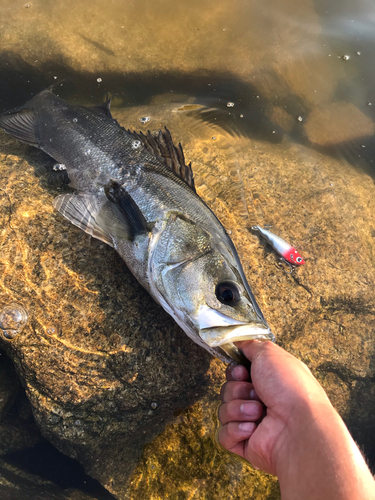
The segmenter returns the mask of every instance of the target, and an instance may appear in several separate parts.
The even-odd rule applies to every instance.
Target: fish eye
[[[215,292],[217,299],[224,304],[232,305],[236,303],[240,300],[240,292],[236,284],[232,282],[222,282],[217,285]]]
[[[303,257],[297,257],[296,260],[297,263],[301,263],[303,259],[301,258]]]

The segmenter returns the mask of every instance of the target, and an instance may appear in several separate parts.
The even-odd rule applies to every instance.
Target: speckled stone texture
[[[250,491],[254,499],[279,499],[277,480],[256,470],[215,446],[217,396],[223,382],[225,365],[191,342],[166,313],[143,290],[114,251],[75,228],[52,209],[52,198],[61,191],[49,185],[46,169],[52,163],[42,153],[21,145],[1,132],[0,166],[1,266],[0,305],[16,301],[28,309],[29,323],[14,340],[0,342],[13,361],[33,407],[34,416],[44,436],[63,452],[76,459],[118,499],[170,498],[239,498]],[[303,147],[282,142],[277,145],[229,136],[216,126],[197,121],[198,111],[165,103],[151,107],[113,111],[115,116],[124,126],[155,130],[167,123],[177,142],[182,141],[187,159],[193,161],[197,189],[231,233],[257,300],[280,344],[305,362],[319,379],[356,438],[368,453],[374,445],[374,311],[375,189],[373,178],[363,171]],[[272,224],[272,230],[296,246],[307,262],[291,275],[268,246],[246,228],[252,224]],[[150,122],[141,127],[139,117],[151,116]]]

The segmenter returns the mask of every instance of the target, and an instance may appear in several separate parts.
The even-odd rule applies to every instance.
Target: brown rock
[[[4,352],[0,351],[0,423],[11,406],[17,394],[20,385],[19,380],[15,371],[13,365],[9,359]]]
[[[0,459],[0,492],[2,500],[100,500],[95,497],[74,489],[64,490],[50,481],[46,481],[35,475],[27,473],[8,463]]]
[[[342,143],[363,137],[374,135],[375,130],[375,126],[374,122],[351,103],[343,102],[335,102],[324,106],[324,108],[315,108],[309,116],[304,126],[308,139],[313,143],[323,146]]]
[[[2,341],[24,383],[42,433],[63,452],[78,459],[91,474],[119,499],[147,497],[154,487],[163,498],[176,493],[223,498],[253,493],[253,498],[278,498],[276,479],[250,469],[212,444],[216,424],[211,417],[218,402],[217,394],[224,377],[224,367],[188,339],[161,308],[139,286],[115,252],[94,239],[89,243],[86,236],[53,211],[51,201],[57,191],[47,187],[45,176],[36,181],[33,166],[41,172],[45,157],[1,135],[0,177],[5,194],[0,211],[12,214],[9,222],[3,224],[1,236],[3,272],[0,291],[0,305],[16,301],[28,309],[29,325],[11,342]],[[149,107],[114,113],[121,123],[139,128],[139,116],[152,116],[151,122],[143,126],[154,130],[166,122],[177,141],[183,142],[186,158],[193,161],[198,190],[231,232],[257,300],[277,336],[278,342],[307,363],[326,388],[332,400],[366,450],[373,444],[373,392],[374,264],[375,241],[370,232],[375,228],[374,182],[367,174],[298,145],[280,146],[228,136],[216,126],[194,122],[194,115],[181,115],[176,104],[164,107],[163,116]],[[252,223],[272,224],[273,231],[293,243],[308,260],[293,274],[288,274],[273,252],[245,228]],[[358,402],[365,399],[365,408]]]

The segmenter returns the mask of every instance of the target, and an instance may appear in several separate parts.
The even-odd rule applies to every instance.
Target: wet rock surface
[[[11,341],[3,339],[0,344],[10,356],[23,383],[41,433],[62,452],[81,461],[87,473],[101,482],[116,498],[211,498],[241,497],[251,491],[254,499],[279,498],[277,480],[250,467],[215,446],[216,412],[225,366],[190,341],[171,319],[137,283],[115,252],[100,242],[91,240],[52,210],[52,198],[61,191],[48,184],[50,159],[2,134],[0,157],[2,271],[0,306],[17,301],[28,311],[28,325]],[[327,391],[332,401],[367,454],[374,448],[374,310],[375,192],[374,179],[365,172],[298,145],[281,142],[277,145],[230,136],[216,126],[199,121],[199,110],[173,104],[161,97],[155,107],[114,109],[114,116],[127,127],[156,130],[167,123],[175,139],[183,144],[186,158],[193,161],[197,190],[230,231],[257,299],[280,344],[308,364]],[[254,224],[272,224],[272,230],[295,245],[307,262],[291,275],[270,248],[246,228]],[[151,120],[142,126],[139,118],[149,116]]]
[[[50,481],[46,481],[35,475],[24,472],[4,461],[0,459],[0,492],[2,500],[96,500],[96,497],[89,495],[73,489],[63,490]]]
[[[6,355],[4,351],[0,351],[0,451],[0,455],[11,453],[27,448],[36,444],[41,438],[40,433],[33,419],[30,404],[22,388],[20,388],[20,383],[12,362]]]
[[[16,398],[20,383],[15,371],[13,365],[9,359],[4,352],[0,351],[0,419],[1,422],[13,403],[15,398]]]

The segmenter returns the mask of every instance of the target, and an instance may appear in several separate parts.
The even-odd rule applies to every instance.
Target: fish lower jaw
[[[205,343],[211,347],[220,347],[226,350],[224,346],[227,344],[233,345],[234,342],[248,340],[275,341],[275,336],[266,325],[264,325],[257,323],[252,324],[245,324],[222,327],[212,327],[199,330],[199,336]]]

